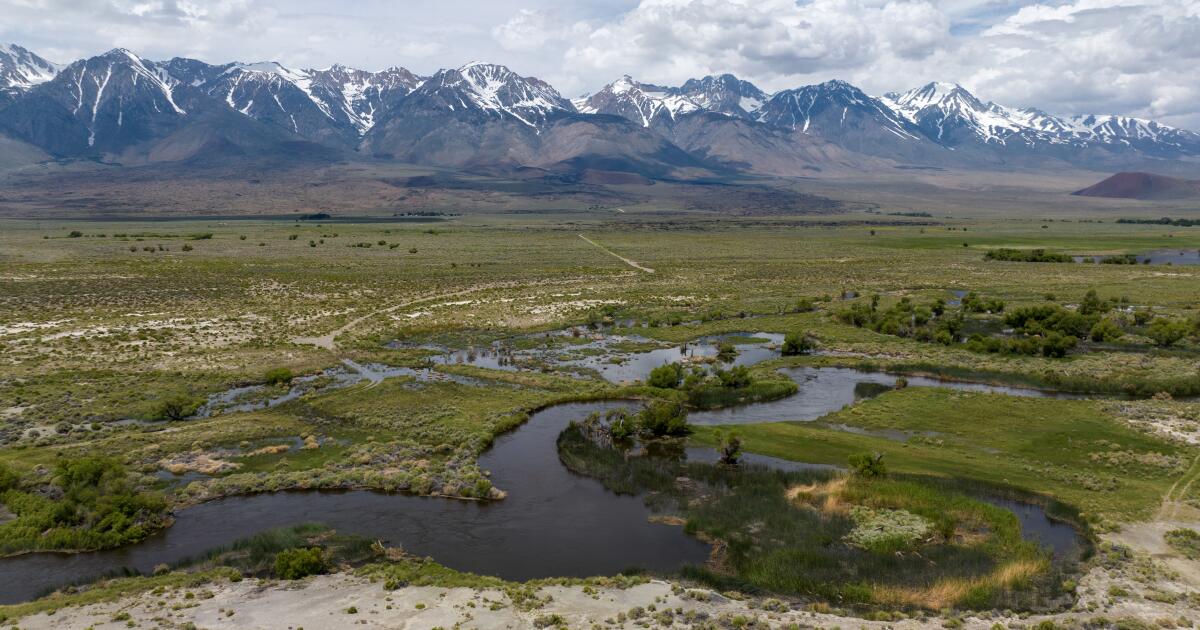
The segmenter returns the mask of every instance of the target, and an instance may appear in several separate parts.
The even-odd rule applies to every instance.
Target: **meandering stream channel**
[[[541,577],[613,574],[632,567],[667,572],[706,561],[709,546],[685,534],[682,527],[652,523],[642,497],[612,494],[599,481],[571,473],[559,461],[555,440],[569,422],[633,402],[611,401],[557,405],[534,413],[526,424],[499,439],[480,459],[481,468],[491,471],[493,484],[509,493],[503,501],[479,502],[360,491],[332,492],[283,492],[226,498],[179,511],[174,525],[135,545],[115,550],[74,554],[34,553],[0,560],[0,603],[22,602],[64,585],[88,581],[126,568],[148,574],[156,565],[175,563],[266,530],[308,522],[322,522],[342,532],[379,539],[412,553],[429,556],[451,568],[519,580]],[[711,424],[814,419],[895,383],[895,376],[840,368],[796,368],[783,371],[800,385],[799,393],[778,401],[692,414],[692,422]],[[1061,554],[1078,544],[1077,533],[1068,525],[1050,520],[1039,506],[997,501],[1017,514],[1025,534]],[[603,376],[614,380],[641,376],[681,351],[673,347],[620,366],[620,370],[600,370]],[[1057,395],[1039,391],[909,377],[909,386],[944,386],[1017,395]],[[787,469],[810,465],[747,454],[744,461]],[[740,346],[739,363],[757,362],[778,354],[759,346],[748,352]],[[689,448],[688,459],[714,462],[716,454],[708,449]],[[690,344],[691,351],[708,352],[707,346]],[[589,367],[603,368],[605,364],[591,361]]]

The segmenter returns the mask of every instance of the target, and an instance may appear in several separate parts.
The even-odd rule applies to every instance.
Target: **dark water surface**
[[[798,392],[788,397],[774,401],[689,413],[689,423],[701,425],[744,424],[794,420],[804,421],[813,420],[841,409],[859,400],[877,395],[895,386],[899,377],[890,373],[864,371],[851,368],[813,367],[779,369],[798,384]],[[920,376],[905,376],[909,387],[939,387],[965,391],[995,393],[1015,396],[1071,399],[1088,397],[1085,395],[1017,387],[942,380]]]
[[[495,445],[480,459],[481,468],[492,471],[493,484],[509,493],[503,501],[479,502],[359,491],[341,492],[284,492],[223,499],[181,510],[174,525],[139,544],[111,551],[76,554],[36,553],[0,560],[0,604],[29,600],[53,588],[93,578],[124,567],[148,574],[156,564],[176,562],[272,528],[310,522],[324,523],[343,533],[378,538],[415,554],[428,555],[451,568],[519,580],[541,577],[611,575],[633,566],[664,572],[706,561],[709,546],[685,534],[681,527],[649,523],[650,512],[639,496],[621,496],[608,491],[598,481],[571,473],[559,463],[555,439],[570,421],[628,403],[612,402],[561,405],[538,412],[522,427],[497,439]]]
[[[569,472],[559,461],[555,440],[569,422],[617,407],[630,407],[635,403],[614,401],[559,405],[537,412],[523,426],[497,439],[493,447],[480,458],[480,468],[491,471],[493,484],[509,493],[503,501],[479,502],[360,491],[334,492],[285,492],[226,498],[179,511],[175,524],[139,544],[115,550],[77,554],[36,553],[0,560],[0,603],[22,602],[67,584],[88,581],[125,567],[146,574],[159,564],[172,564],[269,529],[309,522],[321,522],[346,534],[359,534],[433,558],[451,568],[519,580],[542,577],[614,574],[630,567],[666,572],[706,561],[709,546],[684,534],[681,527],[650,523],[642,497],[609,493],[598,481]],[[689,420],[703,425],[814,419],[895,384],[896,376],[841,368],[795,368],[782,371],[800,384],[800,392],[783,400],[723,410],[693,413]],[[1009,501],[1000,504],[1016,513],[1027,535],[1061,554],[1078,544],[1072,527],[1048,520],[1042,507]],[[1032,396],[1059,396],[1037,390],[940,381],[909,376],[909,386],[934,386]],[[743,461],[788,470],[832,468],[747,453]],[[662,356],[645,355],[619,375],[645,371]],[[687,454],[692,461],[716,462],[714,450],[689,447]],[[384,378],[380,370],[350,365],[364,379]],[[776,350],[764,347],[745,358],[756,362],[774,355]],[[705,353],[716,344],[690,344]]]

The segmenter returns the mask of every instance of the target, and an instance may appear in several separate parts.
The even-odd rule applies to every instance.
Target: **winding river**
[[[569,422],[617,407],[633,406],[630,401],[561,404],[536,412],[522,427],[498,438],[492,448],[479,459],[481,468],[491,471],[493,484],[509,493],[503,501],[480,502],[361,491],[329,492],[283,492],[227,498],[180,510],[174,525],[135,545],[115,550],[75,554],[35,553],[0,560],[0,603],[22,602],[68,584],[85,582],[125,569],[147,574],[158,564],[173,564],[269,529],[309,522],[325,523],[343,533],[367,536],[420,555],[428,555],[450,568],[519,580],[543,577],[613,574],[632,567],[667,572],[706,561],[710,548],[676,526],[650,523],[651,512],[640,497],[610,493],[598,481],[569,472],[559,461],[555,440]],[[778,401],[692,414],[691,421],[707,424],[814,419],[865,396],[863,384],[873,393],[895,384],[895,376],[838,368],[795,368],[782,371],[800,384],[799,393]],[[1077,543],[1072,527],[1049,520],[1040,507],[1014,503],[1005,505],[1019,517],[1026,535],[1061,553]],[[613,380],[635,377],[679,353],[671,348],[602,375]],[[909,377],[909,386],[944,386],[1017,395],[1054,395],[1044,392]],[[747,454],[746,461],[786,469],[822,467]],[[741,363],[756,362],[778,354],[759,348],[740,354]],[[688,459],[712,462],[717,455],[709,449],[689,448]]]

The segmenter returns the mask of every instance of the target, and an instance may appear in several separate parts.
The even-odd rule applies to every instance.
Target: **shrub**
[[[864,454],[854,455],[849,458],[849,465],[854,474],[866,478],[879,478],[886,475],[886,467],[883,462],[883,454],[878,453],[874,454]]]
[[[635,421],[640,434],[650,437],[683,436],[691,432],[687,422],[687,410],[681,402],[659,400],[651,402],[638,413]]]
[[[279,579],[291,580],[300,579],[312,575],[324,573],[328,567],[324,552],[317,547],[284,550],[276,554],[274,564],[274,572]]]
[[[154,415],[155,419],[176,421],[182,420],[195,414],[203,403],[203,400],[189,394],[180,392],[169,396],[161,401]]]
[[[1164,538],[1168,545],[1180,553],[1186,558],[1194,560],[1200,560],[1200,534],[1194,530],[1185,528],[1180,528],[1168,531],[1165,535]]]
[[[1090,332],[1091,339],[1096,342],[1107,342],[1114,341],[1122,337],[1124,333],[1116,322],[1109,318],[1105,318],[1096,323],[1092,328]]]
[[[1165,318],[1156,318],[1150,324],[1146,331],[1147,336],[1151,338],[1155,344],[1161,347],[1169,347],[1181,340],[1190,332],[1191,326],[1184,320]]]
[[[989,250],[985,255],[985,260],[1007,261],[1014,262],[1037,262],[1070,263],[1074,260],[1070,255],[1062,254],[1048,253],[1043,249],[1020,250],[1009,248],[1001,248],[994,250]]]
[[[736,432],[730,431],[720,433],[718,448],[720,455],[720,463],[732,466],[737,464],[740,456],[742,444],[740,436]]]
[[[652,369],[646,382],[649,386],[664,389],[673,389],[678,387],[683,377],[683,367],[677,363],[671,363]]]
[[[727,370],[718,369],[715,373],[723,388],[736,389],[748,387],[753,383],[753,379],[750,374],[747,366],[742,365],[740,366],[735,366]]]
[[[0,463],[0,493],[17,487],[19,483],[20,479],[19,475],[6,464]]]
[[[781,351],[784,356],[802,355],[811,352],[816,346],[815,340],[806,333],[798,331],[793,331],[785,336]]]
[[[270,385],[285,384],[291,382],[294,377],[293,373],[289,368],[283,367],[268,370],[265,374],[265,382]]]

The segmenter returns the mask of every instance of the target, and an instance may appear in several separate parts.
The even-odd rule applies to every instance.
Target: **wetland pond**
[[[480,468],[490,471],[493,484],[509,493],[503,501],[483,502],[361,491],[319,492],[280,492],[225,498],[180,510],[173,525],[138,544],[110,551],[79,553],[32,553],[0,560],[0,603],[23,602],[60,587],[127,570],[147,574],[160,564],[174,564],[273,528],[318,521],[344,533],[379,539],[417,555],[426,555],[451,568],[516,580],[560,576],[574,577],[611,574],[632,568],[668,573],[689,565],[704,564],[710,546],[684,533],[683,527],[653,523],[643,497],[611,493],[597,480],[569,472],[560,461],[555,441],[568,424],[592,413],[636,405],[628,401],[559,404],[534,413],[522,427],[500,437],[480,459]],[[690,414],[689,421],[699,424],[731,424],[784,420],[811,420],[896,386],[896,375],[841,368],[788,368],[781,371],[799,384],[798,393],[776,401]],[[629,338],[610,337],[577,341],[559,361],[590,370],[611,381],[640,380],[663,363],[716,356],[719,342],[734,337],[739,354],[730,364],[751,365],[777,356],[782,335],[757,333],[750,337],[728,335],[672,347],[634,348],[614,364],[605,349],[611,346],[629,348]],[[1016,513],[1025,535],[1063,556],[1080,542],[1072,526],[1050,520],[1040,506],[1009,501],[998,504]],[[346,363],[345,368],[323,374],[326,388],[396,377],[414,377],[416,382],[451,378],[441,372]],[[246,389],[210,400],[209,408],[228,412],[286,402],[320,383],[302,380],[278,397],[259,395],[254,402],[242,402]],[[1072,396],[1029,389],[940,381],[923,377],[908,377],[908,386],[935,386],[1022,396]],[[500,352],[444,355],[446,362],[516,369]],[[742,462],[789,471],[833,468],[745,453]],[[718,457],[713,449],[692,447],[685,450],[688,461],[714,464]],[[463,384],[480,384],[476,379],[462,379]]]

